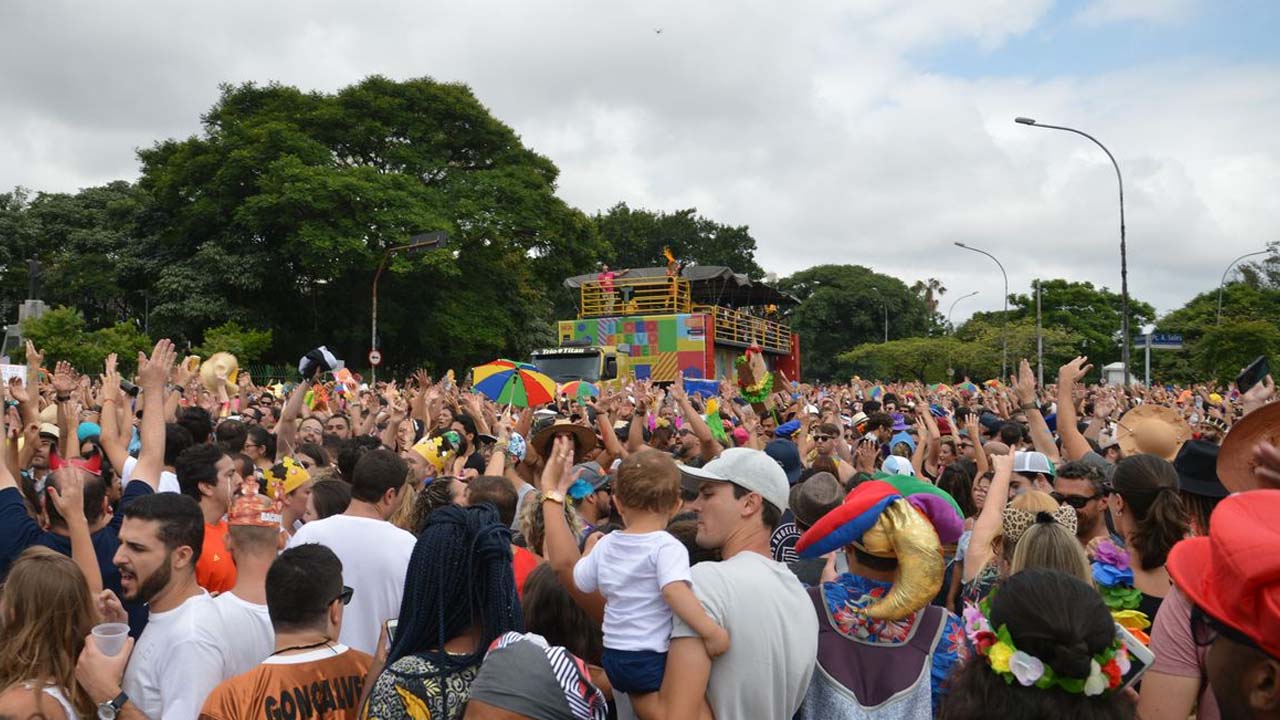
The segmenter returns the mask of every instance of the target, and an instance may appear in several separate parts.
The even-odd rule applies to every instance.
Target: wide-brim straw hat
[[[1116,440],[1125,456],[1140,454],[1153,454],[1172,462],[1183,444],[1192,437],[1192,430],[1177,410],[1160,405],[1144,404],[1130,410],[1119,420]]]

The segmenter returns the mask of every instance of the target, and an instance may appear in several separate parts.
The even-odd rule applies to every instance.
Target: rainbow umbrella
[[[558,394],[565,396],[578,401],[582,401],[590,397],[595,397],[599,395],[599,389],[590,382],[578,380],[574,380],[561,385],[558,390]]]
[[[868,391],[868,395],[870,399],[877,400],[883,396],[885,391],[883,386],[879,385],[875,385]]]
[[[551,378],[537,371],[532,364],[500,359],[472,369],[473,389],[499,404],[512,405],[519,407],[529,407],[554,402],[556,390],[556,384]]]
[[[929,386],[930,392],[941,393],[948,393],[952,392],[952,388],[948,385],[944,383],[937,383]]]
[[[984,382],[984,386],[991,388],[1002,388],[1002,383],[997,379],[991,379]]]
[[[970,381],[966,381],[958,386],[959,391],[968,392],[971,394],[979,394],[979,387],[974,383]]]

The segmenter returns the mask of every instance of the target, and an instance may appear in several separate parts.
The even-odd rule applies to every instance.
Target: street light
[[[871,287],[870,289],[877,294],[881,301],[884,309],[884,342],[887,343],[888,339],[888,322],[887,303],[884,297],[876,287]]]
[[[951,304],[947,316],[947,320],[948,326],[951,326],[951,318],[955,305],[964,299],[978,295],[980,291],[974,291],[970,293],[956,298]],[[952,332],[954,333],[954,328],[952,328]]]
[[[1122,284],[1122,361],[1124,368],[1124,387],[1130,386],[1130,349],[1131,341],[1129,325],[1129,297],[1127,283],[1126,231],[1124,218],[1123,185],[1121,172],[1117,162],[1111,152],[1099,141],[1087,133],[1073,128],[1039,123],[1035,119],[1024,117],[1016,117],[1015,122],[1019,124],[1074,133],[1090,140],[1103,150],[1112,163],[1116,173],[1119,187],[1121,276]]]
[[[1007,273],[998,259],[989,252],[967,245],[961,242],[954,242],[957,247],[985,255],[994,261],[1001,271],[1004,282],[1004,307],[1002,315],[1002,367],[1001,378],[1008,378],[1008,344],[1007,323],[1008,299],[1009,295]]]
[[[1230,263],[1224,271],[1220,283],[1217,302],[1216,324],[1220,325],[1223,299],[1223,290],[1227,276],[1233,266],[1242,260],[1248,257],[1270,253],[1270,248],[1263,250],[1249,253],[1239,256]]]
[[[443,230],[419,234],[411,237],[409,243],[388,248],[384,252],[374,277],[372,285],[372,292],[371,352],[378,349],[378,282],[390,257],[398,252],[408,252],[442,246],[446,243],[448,235]],[[371,385],[376,382],[376,364],[371,364]]]

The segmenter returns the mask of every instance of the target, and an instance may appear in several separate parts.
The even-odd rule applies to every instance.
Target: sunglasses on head
[[[1065,504],[1075,509],[1081,509],[1086,506],[1089,502],[1104,497],[1101,493],[1090,496],[1068,495],[1054,492],[1050,495],[1056,501],[1061,504]]]
[[[336,600],[340,600],[343,605],[348,605],[351,601],[355,590],[351,587],[344,585],[342,591],[329,602]]]

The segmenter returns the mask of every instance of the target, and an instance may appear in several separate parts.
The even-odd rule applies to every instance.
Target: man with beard
[[[1105,518],[1106,493],[1103,485],[1104,479],[1101,471],[1095,467],[1084,462],[1076,461],[1062,465],[1053,480],[1053,497],[1061,504],[1070,505],[1075,511],[1077,518],[1077,539],[1086,549],[1095,537],[1110,537]]]
[[[212,600],[196,582],[195,569],[203,539],[204,519],[198,504],[188,496],[169,493],[146,494],[125,508],[115,565],[119,568],[125,600],[149,603],[148,623],[131,654],[125,652],[106,658],[90,642],[77,664],[77,677],[94,702],[114,707],[116,718],[195,719],[205,698],[223,679],[223,649],[208,630],[216,615]],[[107,600],[104,616],[124,615],[112,600]],[[121,680],[119,672],[124,656],[129,658]]]

